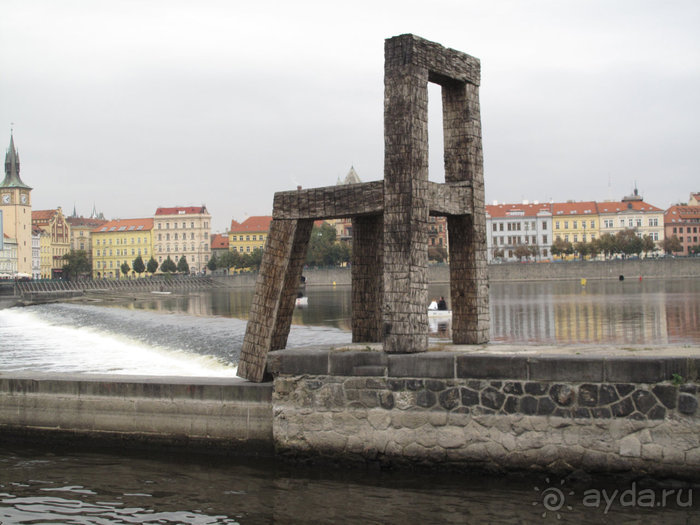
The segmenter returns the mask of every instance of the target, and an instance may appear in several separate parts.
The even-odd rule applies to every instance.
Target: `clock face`
[[[3,194],[2,197],[2,201],[5,205],[6,204],[10,203],[10,194]]]
[[[26,204],[27,200],[27,196],[26,194],[22,194],[20,198],[22,204]]]

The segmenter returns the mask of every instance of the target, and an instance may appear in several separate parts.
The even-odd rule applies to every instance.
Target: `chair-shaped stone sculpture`
[[[263,380],[268,351],[285,348],[313,222],[321,219],[352,218],[353,251],[352,260],[352,338],[354,342],[383,342],[384,351],[392,354],[428,351],[428,246],[429,216],[447,216],[448,229],[453,342],[457,344],[480,344],[488,341],[489,321],[482,140],[479,102],[480,60],[407,33],[385,41],[385,87],[384,120],[385,159],[383,181],[275,193],[272,220],[239,361],[238,376],[258,382]],[[445,184],[432,183],[428,178],[428,82],[441,85],[443,114]]]

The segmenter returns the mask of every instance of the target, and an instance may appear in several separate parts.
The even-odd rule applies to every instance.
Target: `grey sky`
[[[635,183],[648,202],[664,208],[700,189],[700,1],[584,1],[420,0],[335,2],[331,1],[95,0],[4,0],[0,9],[0,144],[6,149],[13,121],[24,182],[33,187],[34,209],[57,207],[87,215],[94,204],[110,218],[150,216],[158,206],[207,204],[215,231],[224,231],[233,218],[270,213],[274,191],[334,184],[353,165],[364,182],[383,178],[383,39],[408,32],[476,56],[482,63],[481,96],[487,201],[604,200],[630,193]],[[442,180],[439,87],[430,90],[431,180]]]

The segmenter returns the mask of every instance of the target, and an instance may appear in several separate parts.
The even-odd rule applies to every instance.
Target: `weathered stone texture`
[[[239,375],[255,381],[262,380],[267,351],[285,348],[293,308],[292,289],[298,281],[308,240],[307,231],[313,220],[346,217],[353,218],[353,342],[382,342],[386,353],[421,353],[428,349],[428,227],[430,215],[447,215],[450,241],[453,342],[477,344],[488,341],[489,325],[483,163],[479,98],[480,62],[468,55],[410,35],[401,35],[385,41],[384,110],[384,181],[276,193],[272,220],[276,230],[270,232],[239,364]],[[428,182],[428,82],[438,83],[442,89],[445,148],[445,185]],[[433,401],[427,393],[422,400],[424,404]]]

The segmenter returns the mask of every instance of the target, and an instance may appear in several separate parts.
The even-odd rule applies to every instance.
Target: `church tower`
[[[32,188],[23,183],[20,177],[20,163],[18,154],[14,144],[13,134],[11,133],[10,145],[6,153],[5,162],[5,178],[0,184],[0,207],[3,217],[3,230],[6,235],[16,240],[18,261],[17,268],[19,273],[32,275],[32,250],[31,237],[32,233],[31,192]]]

